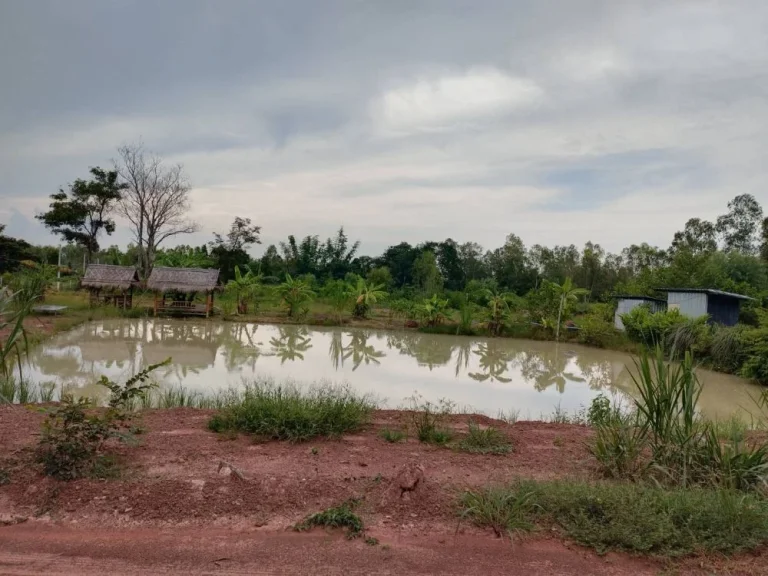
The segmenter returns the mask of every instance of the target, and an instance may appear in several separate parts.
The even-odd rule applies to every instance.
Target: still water
[[[26,374],[38,383],[55,381],[59,386],[80,388],[85,395],[100,396],[104,391],[93,383],[103,374],[119,381],[144,367],[171,357],[173,363],[155,373],[162,386],[179,386],[203,393],[241,385],[244,379],[262,376],[305,382],[325,381],[347,383],[360,392],[373,394],[391,408],[407,404],[407,399],[416,393],[433,402],[445,398],[463,407],[493,415],[501,411],[518,411],[523,418],[550,414],[556,407],[572,413],[587,405],[599,392],[625,398],[636,393],[630,371],[634,366],[631,355],[567,344],[508,339],[493,339],[423,334],[410,331],[382,331],[354,328],[331,328],[165,319],[115,319],[89,323],[50,339],[31,352]],[[698,375],[704,386],[699,408],[709,417],[724,417],[743,410],[754,412],[758,387],[736,377],[700,370]]]

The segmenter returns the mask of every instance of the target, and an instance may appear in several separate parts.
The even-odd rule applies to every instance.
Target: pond
[[[411,331],[383,331],[355,328],[330,328],[169,319],[110,319],[86,324],[56,336],[31,351],[26,375],[38,383],[55,381],[58,385],[77,387],[90,396],[103,396],[103,389],[93,383],[103,374],[120,381],[147,365],[172,357],[172,365],[161,369],[156,376],[163,386],[185,386],[188,390],[205,393],[240,385],[246,379],[264,375],[280,381],[347,383],[360,392],[373,394],[389,407],[405,406],[415,392],[431,402],[444,398],[464,407],[495,416],[501,411],[518,411],[521,417],[537,418],[551,414],[556,408],[572,413],[586,406],[599,392],[625,398],[636,393],[630,371],[634,366],[631,355],[567,344],[510,339],[495,339],[423,334]],[[740,411],[756,412],[754,401],[761,389],[740,378],[699,369],[698,373],[704,387],[699,406],[707,416],[721,418]]]

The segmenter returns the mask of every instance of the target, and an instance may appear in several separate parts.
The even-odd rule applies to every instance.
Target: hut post
[[[154,294],[154,316],[157,316],[158,310],[158,303],[159,305],[158,298],[159,296],[157,291],[155,291]]]

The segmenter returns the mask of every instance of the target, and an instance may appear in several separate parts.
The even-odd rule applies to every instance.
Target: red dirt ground
[[[119,448],[123,469],[120,479],[104,481],[85,479],[66,483],[44,478],[30,462],[43,415],[34,409],[0,405],[0,467],[10,470],[11,483],[0,487],[0,574],[145,574],[207,573],[240,574],[352,573],[379,574],[522,574],[603,575],[656,574],[671,567],[658,561],[619,555],[601,556],[543,533],[512,542],[456,520],[455,499],[460,490],[515,478],[593,477],[590,457],[583,444],[590,434],[586,427],[529,422],[507,425],[496,422],[512,440],[516,450],[502,457],[465,454],[410,441],[390,445],[376,436],[380,427],[400,427],[409,415],[394,411],[377,411],[373,425],[362,433],[335,441],[319,441],[296,445],[279,442],[257,444],[245,436],[229,441],[205,429],[210,411],[182,409],[146,411],[139,446]],[[354,497],[363,499],[359,512],[365,521],[367,534],[380,540],[377,547],[320,530],[295,534],[290,527],[305,516]],[[727,560],[700,558],[673,565],[679,574],[719,573],[768,574],[768,558],[760,554]],[[425,479],[408,498],[400,498],[397,471],[414,463],[424,467]],[[218,472],[222,460],[237,468],[244,478]],[[457,428],[466,424],[466,416],[452,421]]]

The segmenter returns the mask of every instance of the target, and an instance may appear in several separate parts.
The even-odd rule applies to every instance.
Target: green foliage
[[[747,352],[745,340],[747,329],[745,326],[739,325],[732,327],[727,327],[720,325],[714,325],[712,329],[711,340],[709,348],[710,359],[714,368],[721,371],[732,373],[739,373],[746,357]]]
[[[160,364],[151,365],[131,378],[122,386],[103,376],[98,383],[111,391],[108,406],[105,410],[94,410],[91,401],[85,398],[74,399],[70,394],[64,397],[60,406],[50,411],[43,424],[42,433],[37,450],[37,455],[46,474],[61,480],[69,480],[106,471],[111,460],[104,453],[104,445],[109,439],[116,438],[123,441],[131,439],[132,403],[146,393],[153,385],[147,383],[152,372],[158,368],[169,363],[169,359]]]
[[[288,317],[294,317],[306,313],[308,303],[315,297],[315,293],[306,281],[298,278],[294,279],[291,275],[287,274],[284,282],[278,286],[277,291],[287,309]]]
[[[250,433],[263,438],[299,442],[318,437],[337,437],[343,434],[356,431],[366,424],[375,405],[368,397],[356,395],[352,390],[346,387],[318,386],[304,390],[294,385],[276,385],[269,381],[257,381],[248,384],[242,396],[224,408],[209,420],[209,428],[215,432],[238,431]]]
[[[234,296],[237,302],[237,308],[238,314],[247,314],[249,302],[257,305],[257,297],[261,288],[262,275],[254,273],[247,264],[244,268],[245,273],[242,273],[240,267],[236,265],[234,267],[234,278],[229,281],[226,286],[226,291]]]
[[[480,526],[491,528],[498,534],[530,530],[535,524],[556,526],[569,538],[600,553],[615,550],[674,557],[702,552],[733,553],[758,547],[768,541],[768,502],[758,497],[725,490],[680,489],[670,490],[654,487],[628,484],[589,484],[575,481],[559,482],[518,481],[509,485],[465,492],[460,501],[460,514]]]
[[[389,288],[393,283],[393,279],[389,269],[385,266],[372,268],[366,275],[366,279],[369,284],[381,286],[385,290]]]
[[[321,512],[310,515],[301,522],[294,526],[295,531],[307,531],[314,527],[319,526],[334,528],[344,528],[348,539],[353,539],[363,536],[364,532],[364,524],[360,517],[354,513],[354,509],[357,505],[357,501],[350,501],[342,504],[340,506],[329,508]]]
[[[482,428],[470,420],[468,424],[468,432],[460,441],[457,446],[460,451],[479,454],[505,454],[511,451],[512,447],[511,443],[503,433],[496,428],[490,426]]]
[[[579,318],[577,321],[579,329],[577,333],[577,341],[583,344],[599,348],[611,348],[616,346],[621,337],[615,328],[612,322],[605,321],[601,316],[591,314]]]
[[[414,396],[411,400],[412,418],[412,423],[415,430],[417,438],[421,442],[440,445],[444,445],[451,441],[453,434],[445,425],[446,418],[453,410],[453,404],[444,400],[440,401],[437,405]]]
[[[495,292],[487,289],[483,297],[486,303],[484,314],[486,320],[489,333],[494,336],[499,335],[510,318],[511,310],[511,303],[517,301],[516,297],[512,294],[507,292]]]
[[[363,278],[358,278],[356,284],[350,287],[351,294],[354,304],[352,313],[355,318],[365,318],[368,314],[372,306],[380,300],[387,297],[387,293],[383,289],[384,285],[378,285],[367,282]]]
[[[0,333],[4,333],[4,338],[0,343],[0,382],[13,383],[14,364],[17,368],[19,380],[23,380],[22,367],[22,357],[28,350],[28,342],[24,322],[34,299],[20,300],[18,293],[6,293],[0,289]],[[0,402],[12,402],[13,398],[4,397],[0,388]]]
[[[745,331],[741,336],[746,352],[746,358],[741,369],[741,375],[763,384],[768,383],[768,326],[762,326],[759,328]]]
[[[439,325],[445,321],[447,317],[448,307],[448,300],[442,299],[435,293],[431,298],[425,300],[420,304],[414,305],[414,312],[420,320],[428,326],[435,326]]]
[[[62,189],[51,197],[52,201],[48,211],[35,217],[55,234],[60,235],[67,242],[72,242],[84,247],[89,256],[99,250],[98,235],[103,229],[108,235],[115,231],[115,223],[109,217],[114,205],[122,198],[122,192],[128,186],[118,183],[118,173],[114,171],[105,171],[97,167],[90,170],[93,179],[89,181],[78,179],[70,185],[69,194]]]
[[[686,318],[677,310],[662,311],[653,313],[647,305],[641,305],[632,309],[629,313],[621,315],[626,334],[631,340],[653,346],[659,345],[666,346],[668,342],[668,336],[674,328],[686,322]]]
[[[379,431],[379,436],[386,441],[390,443],[398,443],[403,441],[407,438],[407,434],[404,430],[384,428]]]

